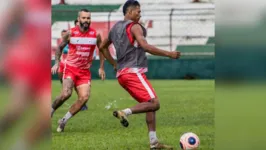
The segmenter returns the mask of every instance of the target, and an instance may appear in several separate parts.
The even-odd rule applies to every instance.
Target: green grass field
[[[57,121],[64,116],[70,106],[77,98],[74,92],[72,96],[63,106],[56,111],[52,120],[52,130],[53,134],[52,145],[52,149],[61,150],[73,150],[77,149],[82,150],[149,150],[149,144],[148,133],[144,114],[128,116],[130,124],[128,128],[122,127],[117,119],[112,116],[112,111],[116,109],[123,109],[135,105],[136,101],[132,99],[128,93],[121,88],[116,80],[105,80],[107,81],[92,80],[92,90],[90,99],[88,103],[89,110],[80,112],[76,116],[69,120],[64,133],[56,133]],[[180,150],[179,145],[179,137],[185,132],[193,132],[197,134],[201,141],[200,150],[214,150],[214,80],[196,80],[192,81],[178,80],[150,80],[161,102],[161,107],[157,114],[157,135],[161,142],[174,146],[176,150]],[[54,99],[59,93],[61,89],[61,85],[59,81],[52,81],[52,98]],[[108,105],[112,107],[109,109],[104,108]]]

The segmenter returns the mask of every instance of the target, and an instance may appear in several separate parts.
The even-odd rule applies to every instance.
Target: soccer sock
[[[67,112],[65,116],[63,118],[64,123],[66,123],[72,116],[73,115],[69,112]]]
[[[158,140],[156,135],[156,131],[150,131],[149,134],[150,143],[153,144],[157,142]]]
[[[123,110],[122,110],[126,115],[127,116],[132,114],[132,113],[131,109],[127,108]]]

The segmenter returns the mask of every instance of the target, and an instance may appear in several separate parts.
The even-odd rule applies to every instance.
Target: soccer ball
[[[199,148],[200,142],[200,141],[197,135],[191,132],[190,132],[183,134],[180,139],[180,146],[182,150],[197,150],[198,146]]]

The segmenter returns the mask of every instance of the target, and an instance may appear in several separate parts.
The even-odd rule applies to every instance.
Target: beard
[[[84,30],[88,30],[90,26],[90,23],[86,22],[82,22],[84,23],[80,22],[81,29],[82,27]]]

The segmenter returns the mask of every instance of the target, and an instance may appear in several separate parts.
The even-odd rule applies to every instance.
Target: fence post
[[[170,39],[170,44],[169,42],[170,46],[170,50],[172,51],[173,50],[172,47],[172,17],[174,9],[175,8],[172,8],[170,14],[169,27],[170,25],[169,29]]]

